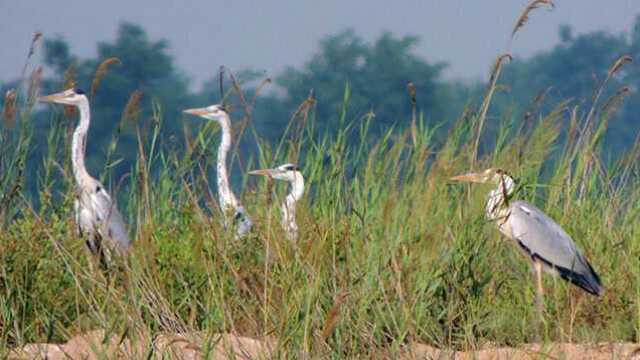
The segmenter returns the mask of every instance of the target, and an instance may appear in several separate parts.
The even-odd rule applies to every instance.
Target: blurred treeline
[[[262,87],[251,113],[253,131],[250,136],[273,142],[280,138],[290,120],[313,89],[315,124],[320,131],[334,131],[341,123],[340,115],[346,92],[350,97],[348,115],[351,119],[375,115],[370,134],[379,135],[392,126],[403,128],[411,122],[412,107],[407,85],[410,80],[417,91],[417,112],[429,126],[438,127],[440,135],[466,111],[476,112],[486,84],[480,81],[446,81],[441,75],[447,64],[418,57],[413,51],[420,38],[413,36],[398,37],[387,32],[370,44],[351,30],[324,38],[314,55],[300,68],[290,67],[265,85],[266,75],[250,69],[233,72],[247,99],[253,99],[256,88]],[[80,58],[72,53],[66,39],[45,36],[42,49],[45,70],[40,89],[41,93],[56,92],[72,84],[92,92],[92,124],[88,146],[88,167],[96,175],[101,173],[115,133],[119,135],[118,145],[111,157],[115,180],[129,172],[137,151],[136,128],[144,130],[144,122],[159,114],[164,122],[163,143],[181,147],[188,132],[183,128],[203,125],[199,119],[182,120],[181,110],[190,107],[201,107],[220,101],[217,67],[226,62],[222,53],[218,64],[211,64],[211,78],[200,90],[194,91],[184,71],[176,67],[169,45],[165,40],[150,39],[143,28],[134,24],[122,23],[114,41],[98,43],[96,58]],[[559,43],[549,50],[528,58],[515,57],[503,70],[498,93],[488,115],[487,134],[504,122],[519,118],[520,127],[567,98],[573,99],[567,108],[567,119],[573,105],[590,103],[593,90],[615,60],[626,54],[640,60],[640,16],[629,33],[613,34],[601,31],[575,36],[567,25],[559,29]],[[606,139],[606,153],[613,156],[632,145],[640,126],[635,114],[640,113],[640,97],[630,95],[610,125]],[[63,116],[61,108],[54,116],[51,111],[42,111],[32,117],[35,134],[47,134],[52,121],[70,121],[69,129],[75,124],[75,116]],[[611,81],[635,90],[640,84],[640,67],[628,66]],[[46,147],[46,136],[35,136],[28,168],[38,166]],[[227,77],[225,89],[236,106],[232,118],[246,117],[246,107],[239,103],[239,97]],[[94,84],[96,71],[103,60],[117,57],[122,63],[112,63],[98,84]],[[131,96],[137,90],[143,94],[132,113],[122,114]],[[0,84],[3,94],[23,81],[17,73],[16,80]],[[256,138],[242,142],[241,150],[247,152]],[[5,131],[10,131],[11,124],[1,124]]]

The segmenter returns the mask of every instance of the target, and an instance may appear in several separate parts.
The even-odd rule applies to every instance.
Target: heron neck
[[[226,213],[230,209],[236,209],[238,206],[238,202],[229,184],[226,162],[227,154],[231,146],[231,135],[230,120],[228,115],[224,115],[219,121],[222,131],[222,138],[218,149],[217,168],[217,180],[219,200],[222,211]]]
[[[291,182],[291,189],[282,205],[282,217],[281,219],[282,225],[288,236],[291,240],[297,238],[297,231],[298,229],[296,221],[296,204],[302,197],[304,193],[304,179],[301,173],[296,171],[293,179]]]
[[[83,101],[78,106],[80,120],[72,136],[72,164],[74,177],[77,184],[82,184],[86,179],[90,177],[86,169],[85,164],[86,140],[90,122],[90,113],[88,101]]]
[[[497,220],[507,218],[509,213],[508,208],[508,199],[513,193],[515,189],[515,181],[509,175],[502,175],[501,179],[498,183],[497,187],[489,192],[487,203],[485,208],[487,217],[491,220]]]

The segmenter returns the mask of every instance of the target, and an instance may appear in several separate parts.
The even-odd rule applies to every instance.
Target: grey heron
[[[281,206],[281,224],[287,236],[291,240],[296,240],[298,235],[298,227],[296,221],[296,204],[302,197],[304,193],[304,178],[299,168],[293,164],[288,163],[271,169],[263,169],[250,171],[249,175],[258,175],[267,176],[274,179],[288,181],[291,185],[291,189]]]
[[[198,116],[206,119],[215,121],[220,125],[222,132],[222,136],[217,155],[217,184],[219,204],[224,216],[224,226],[228,227],[230,222],[228,218],[231,213],[233,214],[231,224],[236,227],[236,237],[244,237],[251,229],[253,224],[239,200],[235,196],[229,183],[226,161],[227,154],[231,146],[232,139],[231,132],[231,123],[230,118],[223,105],[213,105],[202,108],[187,109],[182,112]]]
[[[490,183],[497,186],[489,192],[485,210],[487,218],[494,223],[505,236],[515,241],[532,262],[536,275],[538,312],[542,311],[542,296],[544,292],[542,284],[542,271],[557,275],[593,295],[601,296],[603,289],[600,279],[586,258],[568,234],[556,222],[535,206],[527,202],[519,200],[511,201],[510,198],[515,190],[515,181],[505,170],[491,168],[482,172],[465,174],[453,177],[450,180],[480,183]]]
[[[109,259],[109,251],[115,251],[121,254],[128,249],[131,243],[124,221],[111,198],[101,183],[90,175],[85,166],[85,155],[88,131],[90,124],[90,108],[88,98],[83,90],[76,88],[71,88],[62,92],[40,97],[38,101],[48,103],[55,103],[74,106],[78,109],[80,119],[72,137],[71,151],[73,174],[77,189],[74,206],[75,214],[75,219],[80,235],[87,237],[86,244],[92,253],[99,256],[103,266]]]

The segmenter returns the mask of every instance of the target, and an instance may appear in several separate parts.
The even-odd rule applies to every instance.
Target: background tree
[[[318,130],[332,132],[337,130],[346,87],[351,91],[347,114],[348,120],[358,119],[371,111],[376,115],[370,133],[373,137],[392,126],[405,127],[411,119],[411,108],[406,83],[412,80],[417,90],[419,107],[430,124],[448,125],[458,117],[467,105],[472,107],[480,102],[485,85],[482,81],[461,82],[442,80],[442,73],[447,64],[431,62],[416,55],[414,51],[419,39],[414,36],[397,37],[386,32],[372,42],[365,41],[351,29],[325,38],[320,42],[318,51],[301,67],[289,67],[282,73],[275,76],[273,84],[263,90],[253,110],[253,119],[259,135],[272,142],[279,140],[290,118],[313,88],[316,96],[316,122]],[[188,79],[175,65],[166,40],[152,40],[140,26],[124,22],[119,27],[114,41],[98,43],[96,57],[83,59],[73,54],[65,39],[58,37],[46,39],[44,45],[44,63],[51,75],[43,80],[41,93],[59,92],[72,78],[78,86],[89,91],[97,68],[106,58],[117,57],[123,63],[111,66],[101,81],[92,102],[93,121],[89,136],[88,165],[93,174],[99,174],[104,168],[104,161],[113,135],[120,124],[122,132],[117,151],[112,157],[124,160],[114,169],[116,180],[129,170],[137,152],[134,126],[120,123],[123,111],[132,93],[138,89],[144,95],[139,105],[140,121],[146,124],[156,108],[164,121],[162,137],[183,141],[181,109],[219,102],[217,73],[196,93],[188,87]],[[558,45],[528,58],[516,58],[504,67],[500,91],[494,99],[486,126],[489,135],[498,125],[497,119],[503,117],[523,118],[525,113],[531,111],[534,98],[541,93],[546,93],[539,109],[543,113],[567,97],[574,101],[590,103],[594,90],[614,61],[625,53],[640,60],[640,17],[631,32],[616,34],[600,31],[584,34],[574,34],[569,26],[560,27]],[[637,115],[640,111],[640,97],[630,95],[609,128],[606,142],[610,153],[614,155],[632,144],[638,131]],[[604,98],[622,85],[630,85],[633,90],[640,86],[640,68],[635,65],[625,67],[612,81]],[[257,84],[264,78],[264,74],[248,69],[240,69],[235,77],[242,82],[248,98],[252,98]],[[30,157],[30,166],[39,166],[46,143],[46,137],[35,137],[36,145]],[[39,113],[33,124],[38,133],[47,133],[51,124],[51,112]],[[253,150],[255,139],[245,138],[241,148],[245,152]],[[20,79],[2,83],[2,93],[20,83]],[[231,116],[236,120],[242,116],[239,105]],[[237,96],[231,92],[230,101],[238,103]],[[225,63],[211,64],[212,70]]]
[[[420,105],[430,119],[442,119],[448,104],[447,86],[440,80],[441,72],[447,66],[443,63],[431,64],[415,55],[413,51],[418,41],[418,37],[408,36],[398,38],[386,32],[371,44],[364,41],[350,29],[336,35],[327,37],[321,41],[319,51],[300,69],[289,67],[281,75],[277,76],[275,82],[280,91],[260,99],[259,115],[262,120],[261,130],[273,138],[277,138],[293,112],[308,95],[310,88],[314,90],[317,101],[317,122],[320,130],[333,129],[337,126],[347,83],[350,89],[349,116],[358,118],[370,111],[376,114],[373,129],[375,133],[394,125],[403,126],[411,119],[411,109],[407,92],[407,81],[412,81],[416,85]]]
[[[120,59],[121,64],[111,66],[108,71],[102,78],[92,100],[92,122],[88,147],[89,165],[96,174],[102,170],[106,153],[114,131],[123,124],[117,156],[124,160],[117,168],[116,179],[130,169],[131,161],[135,160],[136,144],[133,127],[120,123],[124,109],[134,91],[141,91],[143,95],[139,105],[139,110],[143,117],[151,117],[153,104],[160,106],[164,119],[177,119],[182,109],[193,100],[187,85],[187,79],[175,68],[172,57],[169,53],[168,43],[164,40],[151,41],[144,30],[140,26],[124,22],[119,28],[114,43],[106,42],[99,43],[96,58],[80,59],[70,53],[68,44],[63,38],[46,39],[44,45],[44,61],[54,75],[44,83],[45,92],[58,91],[68,85],[69,79],[73,79],[76,85],[90,93],[96,70],[104,60],[114,57]],[[181,123],[174,121],[165,121],[163,136],[175,135],[181,131]]]
[[[497,96],[494,109],[496,115],[510,113],[521,118],[524,112],[531,110],[533,100],[537,95],[546,93],[540,110],[546,111],[564,99],[573,99],[574,103],[583,103],[590,104],[595,90],[606,76],[609,69],[617,59],[624,55],[628,54],[640,61],[640,18],[638,18],[631,34],[612,34],[600,31],[574,36],[569,26],[561,26],[559,30],[560,43],[550,50],[541,52],[527,59],[517,58],[505,67],[501,83],[507,86],[506,96]],[[612,155],[633,143],[638,128],[636,115],[640,109],[640,102],[636,96],[630,96],[624,102],[620,112],[612,122],[606,140]],[[629,85],[636,90],[640,84],[640,72],[634,64],[626,67],[611,80],[603,97],[605,99],[623,85]]]

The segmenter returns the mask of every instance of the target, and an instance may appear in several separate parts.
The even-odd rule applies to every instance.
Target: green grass
[[[243,335],[276,337],[280,354],[310,353],[328,357],[371,356],[385,350],[394,353],[405,343],[416,341],[442,347],[469,349],[487,343],[516,345],[536,339],[533,281],[528,260],[483,217],[487,187],[448,184],[448,176],[491,166],[507,169],[521,181],[518,196],[543,208],[571,234],[601,276],[606,291],[601,298],[590,297],[563,281],[546,276],[544,341],[588,342],[601,341],[638,341],[640,326],[640,184],[638,174],[639,144],[615,162],[603,162],[602,134],[612,113],[610,102],[597,100],[592,111],[562,101],[554,111],[536,116],[525,127],[516,119],[503,119],[495,136],[484,134],[485,111],[466,111],[444,136],[436,136],[437,130],[420,117],[407,129],[393,129],[377,140],[367,135],[372,116],[348,118],[349,88],[340,115],[342,128],[330,136],[316,133],[312,105],[295,115],[280,144],[260,142],[257,156],[234,163],[245,170],[291,161],[302,164],[308,190],[298,209],[300,236],[296,244],[288,242],[279,226],[279,204],[286,190],[283,184],[243,177],[243,202],[257,225],[253,235],[239,241],[222,228],[215,195],[203,175],[213,168],[218,137],[215,124],[205,124],[191,137],[185,153],[161,142],[162,113],[158,108],[148,125],[137,128],[141,153],[127,180],[111,179],[111,168],[93,176],[109,179],[112,191],[120,189],[119,201],[136,241],[129,256],[107,275],[95,269],[73,223],[73,187],[68,156],[68,123],[59,121],[60,111],[53,111],[50,134],[33,134],[30,114],[34,99],[23,100],[18,125],[0,132],[0,200],[3,204],[0,232],[0,345],[1,351],[30,342],[63,341],[74,334],[100,328],[114,335],[194,330],[210,333],[233,331]],[[37,175],[24,168],[33,136],[48,136],[49,149]],[[36,199],[23,188],[29,176],[39,176]],[[483,106],[489,106],[494,88],[490,88]],[[560,138],[563,124],[569,124],[569,132]]]

